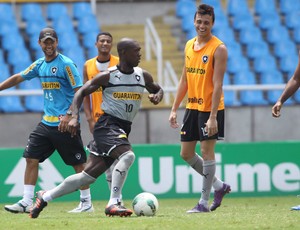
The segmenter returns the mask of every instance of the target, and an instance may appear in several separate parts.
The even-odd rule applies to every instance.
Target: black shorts
[[[103,114],[98,120],[95,125],[94,130],[93,137],[94,135],[94,140],[90,142],[88,146],[88,150],[93,154],[97,156],[110,156],[111,151],[117,147],[121,145],[131,145],[128,139],[129,134],[131,130],[131,126],[132,122],[126,121],[112,116],[107,114]]]
[[[207,132],[204,131],[205,125],[210,115],[210,112],[202,112],[195,110],[186,109],[183,120],[183,124],[181,130],[181,140],[182,142],[193,141],[200,141],[212,139],[223,140],[224,138],[224,125],[225,115],[224,110],[220,110],[217,112],[218,132],[218,133],[212,136],[208,137]]]
[[[74,166],[80,164],[85,163],[87,158],[86,153],[84,149],[81,137],[80,130],[78,131],[76,136],[72,137],[69,132],[59,132],[57,126],[54,127],[46,125],[40,122],[30,135],[28,141],[28,142],[23,154],[23,157],[37,159],[41,162],[48,158],[52,155],[55,150],[59,153],[65,164]]]

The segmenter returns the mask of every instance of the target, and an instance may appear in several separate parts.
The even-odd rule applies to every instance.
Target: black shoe
[[[37,218],[42,210],[43,210],[43,208],[47,206],[47,202],[44,201],[42,197],[42,195],[46,192],[41,190],[41,191],[36,192],[36,201],[32,209],[29,214],[30,218]]]

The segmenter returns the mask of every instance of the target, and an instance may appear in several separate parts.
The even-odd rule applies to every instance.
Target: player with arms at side
[[[300,86],[300,51],[298,54],[298,63],[296,67],[295,71],[293,75],[287,83],[285,88],[283,92],[275,104],[272,108],[272,116],[276,118],[279,118],[281,114],[281,109],[286,100],[287,100],[293,95],[294,95],[299,88]],[[291,210],[300,211],[300,205],[296,206],[291,207]]]
[[[224,74],[226,70],[227,56],[227,50],[222,41],[221,41],[211,33],[215,17],[213,7],[205,4],[200,4],[194,17],[194,25],[198,35],[187,42],[185,48],[185,63],[178,87],[177,94],[170,113],[169,120],[171,127],[178,128],[177,117],[177,110],[186,94],[188,94],[186,109],[181,130],[181,150],[180,154],[183,159],[203,177],[201,198],[195,207],[187,212],[190,213],[197,213],[213,211],[220,206],[223,198],[225,194],[230,192],[230,186],[218,179],[215,175],[216,168],[215,155],[215,150],[216,140],[220,139],[224,139],[224,104],[222,87]],[[209,208],[209,200],[212,187],[215,189],[214,196],[214,201]],[[200,143],[200,149],[203,159],[194,151],[198,140]]]
[[[72,60],[57,52],[58,40],[56,32],[51,28],[45,28],[40,32],[39,39],[39,44],[44,53],[45,57],[39,59],[21,73],[15,74],[0,84],[0,91],[14,86],[26,80],[32,79],[36,77],[40,79],[44,93],[44,113],[42,120],[32,132],[29,137],[27,145],[22,156],[26,159],[26,166],[24,178],[24,194],[22,199],[13,205],[6,205],[5,210],[15,213],[28,213],[33,206],[34,189],[38,178],[39,163],[43,162],[52,155],[55,150],[59,153],[65,164],[70,165],[74,168],[76,173],[82,172],[86,159],[86,155],[81,138],[80,129],[77,130],[77,135],[73,137],[67,132],[68,124],[72,117],[70,107],[75,93],[82,85],[82,81],[77,69]],[[93,211],[89,186],[85,186],[80,189],[81,204],[84,200],[85,205],[81,205],[83,211],[89,212]]]
[[[119,61],[118,57],[111,54],[111,50],[113,42],[113,39],[111,34],[107,32],[100,32],[96,37],[95,47],[97,48],[98,54],[97,56],[86,61],[84,65],[83,71],[83,75],[84,83],[93,78],[97,74],[106,70],[110,67],[117,65]],[[95,124],[99,118],[105,112],[101,109],[102,97],[102,87],[99,87],[95,92],[84,98],[83,103],[84,112],[89,125],[89,129],[92,134],[94,129]],[[106,181],[107,179],[109,189],[111,189],[112,171],[114,167],[117,162],[117,159],[112,166],[105,172],[106,176]],[[82,209],[81,202],[78,207],[70,211],[70,213],[76,213]]]
[[[114,168],[112,175],[112,186],[113,195],[105,209],[105,214],[109,216],[131,216],[132,210],[126,208],[120,204],[120,196],[129,170],[135,159],[135,156],[128,138],[131,128],[132,122],[140,107],[143,93],[145,88],[150,94],[148,98],[155,105],[159,103],[163,97],[163,90],[158,84],[154,82],[150,73],[138,67],[141,57],[140,52],[141,48],[138,42],[129,38],[123,38],[117,45],[118,53],[120,60],[118,65],[102,72],[86,83],[76,92],[72,106],[72,119],[69,123],[69,129],[72,135],[76,135],[76,131],[78,128],[79,109],[84,97],[94,92],[101,86],[103,89],[103,96],[102,109],[104,113],[98,120],[95,126],[93,135],[94,139],[89,146],[90,152],[87,165],[82,172],[68,177],[58,186],[46,192],[42,191],[37,192],[36,198],[36,202],[30,213],[30,218],[37,218],[49,201],[75,191],[81,186],[88,185],[95,182],[97,178],[105,172],[117,158],[118,162]]]

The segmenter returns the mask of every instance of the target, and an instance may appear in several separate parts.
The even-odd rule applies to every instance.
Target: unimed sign
[[[242,143],[238,144],[222,143],[218,143],[216,149],[216,175],[231,185],[232,190],[230,196],[234,197],[294,195],[299,194],[300,188],[300,142],[274,142],[270,143]],[[202,177],[199,175],[180,158],[180,145],[134,145],[133,148],[136,155],[136,159],[129,172],[123,191],[123,195],[124,199],[131,199],[137,194],[143,191],[152,192],[160,198],[174,198],[199,197],[202,187]],[[25,161],[22,157],[23,149],[0,149],[0,159],[2,167],[0,177],[0,203],[16,202],[23,195],[23,178],[25,166]],[[39,174],[36,190],[47,190],[52,188],[61,182],[66,177],[74,173],[73,168],[65,165],[56,152],[50,158],[40,165]],[[93,199],[105,200],[109,200],[109,192],[105,177],[103,174],[91,187]],[[79,200],[79,192],[75,192],[71,194],[58,199],[59,200]],[[196,151],[201,151],[198,145]]]

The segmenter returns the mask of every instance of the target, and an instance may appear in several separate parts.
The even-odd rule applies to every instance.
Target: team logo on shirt
[[[205,55],[203,57],[202,55],[202,60],[204,64],[208,62],[208,57],[209,56]]]
[[[53,67],[51,68],[51,72],[54,76],[55,75],[58,69],[57,67]]]
[[[139,82],[141,77],[139,75],[135,75],[136,80]]]

